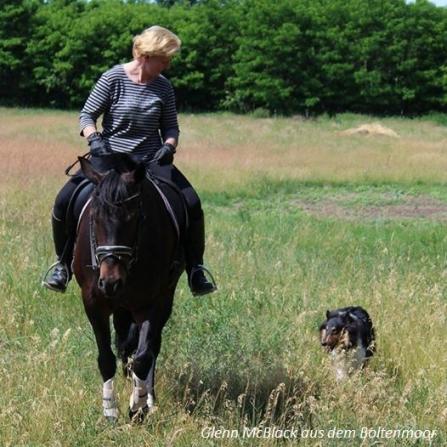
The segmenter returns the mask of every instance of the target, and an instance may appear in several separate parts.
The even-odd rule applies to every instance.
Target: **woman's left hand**
[[[172,164],[174,159],[174,155],[176,151],[175,147],[173,145],[169,143],[165,143],[156,153],[153,159],[153,161],[157,161],[159,165],[163,165]]]

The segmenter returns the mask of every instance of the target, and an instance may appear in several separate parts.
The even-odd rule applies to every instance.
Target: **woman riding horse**
[[[115,153],[129,153],[135,161],[139,161],[149,165],[152,173],[176,185],[181,192],[188,209],[189,226],[184,241],[186,267],[189,285],[193,295],[205,295],[216,290],[214,283],[209,281],[204,274],[203,257],[205,246],[204,217],[199,197],[183,174],[172,164],[178,143],[179,131],[174,92],[171,83],[160,73],[169,67],[172,56],[180,50],[181,40],[170,31],[159,26],[151,26],[133,39],[133,61],[115,66],[102,75],[89,96],[80,114],[80,133],[87,139],[94,166],[107,169],[105,161],[108,155]],[[67,209],[74,192],[85,178],[80,171],[67,182],[56,198],[52,216],[53,235],[57,258],[54,267],[44,280],[43,285],[54,291],[64,292],[71,277],[70,267],[72,256],[74,236],[69,228],[76,227],[67,223]],[[97,132],[96,121],[103,114],[102,133]]]

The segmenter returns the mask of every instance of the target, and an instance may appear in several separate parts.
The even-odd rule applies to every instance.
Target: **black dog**
[[[362,368],[373,355],[375,351],[375,337],[374,328],[369,314],[361,307],[346,307],[326,312],[326,320],[320,325],[320,339],[321,343],[331,355],[336,371],[336,378],[339,380],[346,378],[352,371]]]

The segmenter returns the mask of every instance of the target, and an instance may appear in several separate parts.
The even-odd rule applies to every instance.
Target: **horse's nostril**
[[[102,278],[98,278],[98,286],[99,290],[104,293],[106,297],[112,297],[114,296],[120,291],[124,284],[123,280],[121,278],[116,280],[110,280]]]

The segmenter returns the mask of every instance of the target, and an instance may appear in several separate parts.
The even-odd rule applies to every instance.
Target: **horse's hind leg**
[[[154,391],[156,361],[160,350],[162,330],[171,313],[172,307],[173,292],[164,301],[162,306],[152,309],[151,318],[143,322],[140,326],[138,346],[133,362],[133,389],[130,401],[129,415],[132,417],[140,410],[147,412],[154,406],[155,400],[155,389]]]
[[[116,333],[115,341],[118,357],[122,360],[123,373],[130,378],[130,373],[128,362],[129,357],[134,353],[138,345],[138,333],[139,335],[138,326],[133,321],[131,313],[124,309],[117,309],[113,315],[113,322]]]
[[[112,420],[116,420],[118,416],[118,410],[117,406],[113,380],[116,370],[116,358],[111,348],[111,339],[109,318],[109,314],[96,308],[92,309],[86,308],[86,312],[92,326],[95,336],[98,348],[98,366],[103,379],[103,413],[106,418]]]
[[[133,387],[130,402],[129,415],[133,418],[138,412],[141,416],[140,419],[154,406],[153,373],[155,366],[156,357],[159,353],[160,343],[156,341],[160,339],[159,326],[153,321],[146,320],[140,326],[138,347],[133,359],[133,375],[132,373]]]
[[[163,307],[158,310],[158,330],[152,332],[151,344],[152,352],[152,361],[150,365],[149,371],[146,382],[148,391],[152,395],[155,402],[155,377],[156,363],[158,355],[160,351],[162,338],[162,331],[171,314],[172,310],[173,299],[175,288],[168,293],[166,298],[163,304]]]
[[[155,375],[156,363],[158,355],[160,351],[161,343],[161,331],[159,336],[153,338],[152,343],[152,348],[153,356],[149,371],[146,382],[147,390],[148,388],[148,393],[152,394],[154,402],[156,398],[155,395]]]

